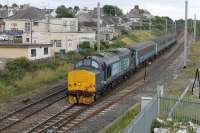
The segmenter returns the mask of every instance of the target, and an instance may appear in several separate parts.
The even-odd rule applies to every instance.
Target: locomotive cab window
[[[93,67],[97,69],[99,68],[99,66],[97,62],[96,61],[92,61],[92,67]]]
[[[111,67],[110,65],[107,69],[107,78],[110,78],[111,76]]]

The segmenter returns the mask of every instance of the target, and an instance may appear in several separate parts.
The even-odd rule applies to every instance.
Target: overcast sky
[[[11,3],[15,2],[19,4],[23,4],[27,3],[33,5],[33,6],[37,6],[42,8],[46,7],[55,8],[60,5],[63,4],[67,6],[73,6],[77,5],[81,7],[81,8],[86,7],[92,8],[96,6],[98,1],[101,2],[102,5],[107,4],[117,5],[118,6],[123,9],[124,13],[128,12],[129,11],[135,6],[133,5],[139,5],[140,7],[149,11],[154,15],[167,16],[168,16],[174,19],[184,18],[184,4],[185,0],[4,0],[0,0],[0,2],[4,4],[8,1],[10,1],[9,2],[11,6]],[[199,12],[199,17],[197,18],[200,18],[200,0],[189,0],[189,17],[193,19],[194,13],[197,13],[197,17]]]

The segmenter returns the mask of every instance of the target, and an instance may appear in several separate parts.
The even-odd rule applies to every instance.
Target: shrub
[[[112,48],[117,48],[125,46],[124,42],[120,40],[115,40],[111,45]]]
[[[157,120],[156,120],[152,122],[151,127],[151,133],[154,133],[154,128],[159,128],[163,126],[164,125]]]
[[[82,42],[79,46],[79,48],[83,49],[87,49],[90,48],[90,42],[89,41],[86,41]]]
[[[68,52],[66,56],[67,62],[73,63],[73,64],[80,60],[81,58],[82,60],[82,58],[81,54],[78,53],[73,51],[69,51],[71,52]]]

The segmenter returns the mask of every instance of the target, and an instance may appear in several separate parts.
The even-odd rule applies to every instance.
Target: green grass
[[[113,42],[112,46],[113,45],[119,47],[125,45],[131,45],[131,46],[139,42],[141,42],[153,39],[154,37],[155,39],[155,35],[148,31],[138,31],[137,30],[129,32],[127,35],[125,35],[114,41]]]
[[[136,106],[132,108],[121,117],[115,122],[110,126],[106,128],[101,132],[103,133],[122,133],[124,130],[130,123],[134,118],[140,111],[140,105],[136,105]]]
[[[185,69],[181,70],[181,71],[178,75],[177,79],[173,80],[170,84],[169,86],[169,90],[168,95],[176,96],[180,96],[186,88],[186,87],[190,81],[190,79],[194,79],[195,77],[195,73],[197,68],[199,67],[200,63],[200,41],[192,44],[191,53],[189,56],[189,58],[191,61],[192,62],[188,63],[188,67]],[[190,91],[186,94],[186,98],[187,97],[195,98],[192,94],[191,90],[189,90]]]
[[[55,68],[48,67],[44,67],[39,69],[35,69],[34,71],[27,71],[19,78],[14,79],[16,78],[9,77],[5,79],[1,78],[0,83],[0,103],[12,101],[15,97],[26,94],[27,95],[31,94],[34,91],[38,90],[47,85],[58,81],[59,80],[63,79],[67,76],[67,72],[73,68],[73,65],[68,63],[64,61],[59,61],[59,65]]]
[[[189,66],[185,69],[181,70],[181,72],[179,73],[177,78],[172,81],[171,82],[168,87],[169,90],[167,94],[173,96],[179,96],[183,93],[187,86],[190,82],[190,79],[193,79],[195,75],[196,69],[194,66]],[[188,97],[193,97],[192,93],[191,95],[191,91],[190,89],[186,95]]]

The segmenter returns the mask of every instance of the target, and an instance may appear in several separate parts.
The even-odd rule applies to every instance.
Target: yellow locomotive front
[[[94,102],[95,101],[96,87],[96,77],[95,73],[88,70],[80,69],[76,69],[68,73],[68,100],[70,104],[90,104]]]

